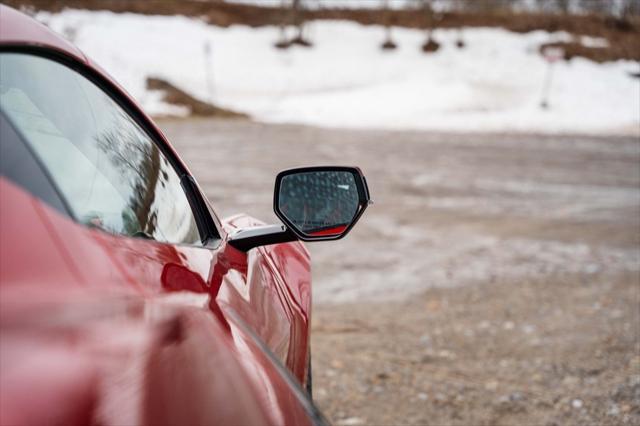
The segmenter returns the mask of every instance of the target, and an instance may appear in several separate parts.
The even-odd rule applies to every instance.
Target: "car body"
[[[114,424],[203,424],[324,424],[324,420],[303,388],[308,385],[311,288],[309,252],[298,239],[314,239],[295,235],[280,224],[277,230],[243,214],[220,221],[190,172],[159,129],[128,94],[81,51],[34,20],[0,4],[0,63],[3,71],[0,89],[0,115],[2,174],[0,178],[0,424]],[[101,121],[100,108],[90,110],[79,104],[93,97],[106,104],[114,120],[109,131],[135,141],[128,145],[101,133],[85,143],[102,166],[116,155],[123,166],[118,182],[134,177],[132,197],[122,199],[128,208],[111,215],[84,208],[107,205],[109,190],[99,177],[81,174],[82,155],[46,144],[65,144],[51,122],[72,123],[69,132],[91,131],[81,120]],[[14,79],[27,90],[45,91],[39,111],[13,84]],[[165,205],[176,211],[181,202],[188,206],[189,230],[182,217],[164,212]],[[74,194],[91,187],[91,200],[73,200]],[[162,228],[183,236],[177,243],[159,232]],[[79,82],[80,90],[66,83],[66,78]],[[147,187],[139,187],[153,177],[153,192]],[[117,228],[130,229],[130,234],[112,231]]]

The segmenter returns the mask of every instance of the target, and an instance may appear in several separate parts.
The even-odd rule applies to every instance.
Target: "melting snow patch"
[[[277,27],[251,28],[243,26],[215,27],[196,19],[177,16],[151,16],[68,10],[58,14],[40,13],[36,17],[58,32],[72,37],[74,42],[120,81],[152,113],[180,115],[184,113],[158,101],[145,87],[146,77],[160,77],[198,98],[209,98],[220,106],[248,113],[257,120],[269,122],[290,122],[333,127],[407,129],[471,132],[519,131],[545,133],[574,132],[585,133],[638,132],[640,128],[640,80],[631,78],[628,72],[637,70],[637,64],[631,61],[598,64],[581,58],[555,64],[548,110],[539,107],[542,88],[548,65],[537,50],[542,43],[574,39],[570,34],[538,31],[518,35],[501,29],[479,28],[465,29],[466,48],[455,48],[457,29],[437,29],[434,34],[442,48],[431,54],[421,53],[424,31],[394,28],[394,39],[400,48],[392,52],[381,52],[379,45],[384,36],[384,28],[345,22],[320,21],[309,24],[309,36],[315,45],[311,48],[274,49],[273,45],[279,36]],[[580,42],[586,46],[606,47],[605,39],[581,37]],[[212,73],[211,85],[206,73]]]

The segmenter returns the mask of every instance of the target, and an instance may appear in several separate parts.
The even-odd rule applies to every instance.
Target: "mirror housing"
[[[245,252],[255,247],[299,240],[310,241],[336,240],[346,236],[363,214],[371,201],[366,180],[360,169],[356,167],[332,166],[317,166],[291,169],[280,172],[276,178],[274,193],[274,212],[285,225],[270,225],[240,229],[229,236],[228,242],[232,247]]]

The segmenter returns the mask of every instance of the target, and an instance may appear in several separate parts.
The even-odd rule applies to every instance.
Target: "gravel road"
[[[313,368],[315,401],[337,425],[384,424],[457,424],[462,425],[507,424],[640,424],[640,139],[615,137],[508,135],[458,135],[412,132],[354,131],[236,121],[160,120],[160,125],[195,174],[213,204],[223,216],[243,211],[269,222],[277,220],[271,211],[273,178],[282,168],[315,164],[358,164],[366,174],[375,203],[351,234],[340,242],[310,245],[314,266]]]

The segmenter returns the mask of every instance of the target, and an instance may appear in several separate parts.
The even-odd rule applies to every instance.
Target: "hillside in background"
[[[111,73],[150,113],[160,116],[210,115],[214,117],[245,116],[264,122],[307,124],[326,127],[474,132],[499,132],[640,134],[640,68],[634,57],[640,50],[628,47],[639,42],[634,16],[618,17],[608,14],[543,14],[528,12],[510,13],[508,20],[504,9],[471,11],[440,11],[438,23],[430,22],[428,31],[420,27],[416,10],[332,9],[304,9],[305,18],[296,25],[274,25],[284,19],[285,9],[242,4],[199,1],[146,1],[92,0],[84,1],[30,0],[30,12],[39,20],[74,43]],[[548,46],[564,48],[564,52],[554,52],[566,59],[550,62]],[[384,17],[394,17],[401,26],[380,25]],[[97,9],[113,9],[109,11],[67,9],[62,4]]]
[[[598,50],[570,45],[565,46],[569,56],[583,56],[600,62],[609,60],[626,59],[640,60],[640,3],[633,0],[592,1],[574,0],[557,1],[533,0],[524,1],[478,0],[467,1],[435,0],[424,5],[434,5],[424,10],[420,6],[420,0],[393,0],[390,4],[398,7],[388,9],[369,7],[384,4],[379,0],[370,1],[350,0],[298,0],[301,6],[292,14],[291,7],[281,7],[282,0],[233,0],[229,2],[216,0],[2,0],[8,5],[33,11],[59,12],[65,9],[78,9],[152,15],[179,15],[201,19],[212,25],[224,27],[236,24],[257,27],[326,20],[344,20],[366,25],[389,25],[406,28],[424,28],[432,26],[440,28],[479,27],[497,27],[516,32],[529,32],[542,29],[549,32],[564,31],[574,34],[605,38],[608,42],[608,48]],[[575,9],[584,13],[572,14],[569,7],[572,2],[583,7]],[[354,8],[344,7],[355,4],[370,6]],[[521,4],[530,6],[517,8]]]

